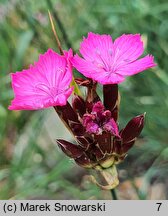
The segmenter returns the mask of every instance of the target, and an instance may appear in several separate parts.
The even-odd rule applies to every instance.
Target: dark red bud
[[[93,142],[92,138],[84,136],[76,136],[76,138],[80,146],[84,148],[85,150],[88,149],[88,148]]]
[[[100,97],[98,95],[96,91],[97,85],[97,83],[93,81],[92,82],[90,85],[90,87],[89,85],[87,89],[86,102],[86,107],[89,112],[91,107],[92,104],[97,102],[100,101]]]
[[[107,85],[103,85],[103,91],[104,105],[106,109],[106,110],[110,110],[113,118],[114,118],[115,122],[117,120],[118,114],[118,104],[119,106],[118,101],[119,100],[118,85],[116,84],[111,84]]]
[[[79,165],[86,168],[91,168],[94,166],[92,165],[96,165],[92,162],[91,162],[90,158],[85,154],[87,153],[83,153],[79,158],[75,159],[75,162]]]
[[[61,139],[57,139],[57,143],[58,145],[65,154],[70,157],[75,159],[79,157],[83,154],[83,149],[79,146],[73,144],[67,141]]]
[[[70,119],[68,122],[72,132],[73,132],[74,136],[82,136],[84,133],[84,129],[83,125],[79,122],[70,121]]]
[[[86,105],[84,99],[77,95],[75,95],[72,102],[73,109],[78,113],[81,118],[86,112]]]
[[[91,145],[88,151],[89,153],[95,156],[97,161],[102,160],[105,156],[105,155],[101,150],[99,147],[100,146],[92,145]]]
[[[111,138],[111,134],[106,132],[104,132],[100,135],[94,135],[95,141],[97,142],[96,146],[97,144],[97,147],[99,147],[101,151],[105,154],[106,153],[111,153],[112,151],[113,143],[112,145]]]
[[[124,154],[128,152],[129,149],[131,149],[135,142],[135,141],[135,140],[128,143],[124,143],[122,146],[122,153],[124,153]]]
[[[67,102],[68,103],[64,106],[55,106],[54,108],[56,111],[61,120],[62,120],[69,130],[71,131],[71,128],[69,124],[69,121],[77,122],[80,123],[78,119],[78,115],[77,114],[73,109],[69,103]]]
[[[121,140],[114,139],[113,153],[115,153],[119,155],[122,154],[122,144]]]
[[[134,139],[139,136],[144,126],[144,114],[137,116],[133,118],[133,119],[129,121],[125,128],[120,132],[120,135],[123,141],[123,144],[136,140]]]

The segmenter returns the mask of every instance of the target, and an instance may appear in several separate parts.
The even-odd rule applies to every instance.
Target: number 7
[[[158,208],[157,211],[159,211],[162,204],[163,203],[155,203],[158,204]]]

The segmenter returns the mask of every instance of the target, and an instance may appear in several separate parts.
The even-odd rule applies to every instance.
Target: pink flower
[[[47,52],[40,56],[38,62],[36,62],[27,69],[21,72],[11,73],[12,82],[12,86],[14,93],[15,97],[11,103],[9,107],[10,110],[35,110],[45,108],[52,106],[61,106],[66,105],[67,99],[71,94],[74,89],[69,87],[72,79],[72,68],[69,60],[72,58],[72,50],[65,52],[63,56],[56,53],[50,48]]]
[[[148,55],[140,59],[138,59],[142,54],[144,50],[140,35],[138,34],[132,35],[134,34],[123,35],[118,38],[113,42],[110,35],[102,35],[91,33],[88,33],[88,37],[83,40],[80,47],[80,52],[84,58],[79,57],[77,54],[72,59],[72,63],[75,68],[88,78],[92,78],[93,80],[97,81],[102,84],[111,84],[123,82],[126,76],[130,76],[157,65],[154,63],[154,59],[152,55]]]

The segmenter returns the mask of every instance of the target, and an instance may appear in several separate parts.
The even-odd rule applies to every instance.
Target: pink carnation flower
[[[21,72],[11,73],[12,82],[12,86],[14,93],[15,97],[12,101],[9,107],[10,110],[35,110],[45,108],[52,106],[62,106],[66,104],[68,98],[71,94],[74,89],[69,87],[72,79],[72,68],[69,60],[73,57],[72,50],[65,52],[63,56],[56,53],[50,48],[47,52],[40,56],[38,62],[35,62],[35,64],[30,66],[29,69],[24,70]]]
[[[84,75],[89,78],[91,78],[96,81],[102,84],[110,84],[119,83],[124,81],[125,77],[133,75],[138,73],[149,68],[156,66],[154,59],[152,55],[148,55],[140,59],[137,59],[144,53],[143,43],[139,34],[132,35],[134,34],[123,35],[118,38],[113,42],[110,35],[102,35],[91,33],[88,33],[88,37],[84,39],[80,46],[80,53],[82,54],[83,58],[80,57],[76,54],[72,60],[73,66]]]

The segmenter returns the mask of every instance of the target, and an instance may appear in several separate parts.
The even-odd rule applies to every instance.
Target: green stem
[[[113,200],[118,200],[117,195],[115,189],[111,189],[111,191],[110,189]]]

